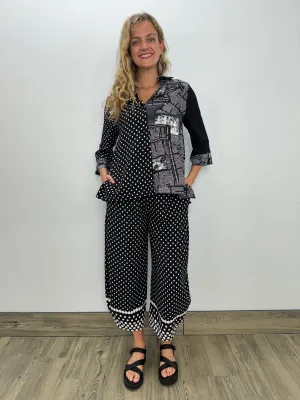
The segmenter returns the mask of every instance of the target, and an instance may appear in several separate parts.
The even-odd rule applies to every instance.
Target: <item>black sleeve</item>
[[[208,136],[205,128],[201,114],[196,96],[193,90],[189,84],[187,98],[186,111],[183,118],[183,124],[187,129],[190,135],[192,147],[192,151],[190,156],[190,160],[193,165],[200,165],[204,166],[212,164],[212,160]]]
[[[116,122],[112,121],[109,117],[109,114],[105,106],[104,115],[104,120],[101,141],[99,148],[95,153],[96,165],[95,175],[100,175],[99,168],[101,167],[105,167],[109,173],[110,168],[113,154],[113,149],[116,143],[118,135],[118,127]]]

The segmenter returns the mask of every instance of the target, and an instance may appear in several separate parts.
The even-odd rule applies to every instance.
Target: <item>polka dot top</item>
[[[112,156],[112,161],[110,169],[110,173],[115,180],[114,184],[107,180],[101,185],[96,197],[105,201],[109,200],[132,199],[151,195],[155,194],[149,132],[147,122],[147,117],[145,111],[145,106],[140,100],[136,108],[130,107],[122,119],[122,123],[123,135],[119,136],[118,146]],[[105,137],[108,137],[111,130],[111,123],[106,121],[104,128],[104,137],[103,146],[106,146]]]
[[[136,104],[130,98],[117,123],[111,120],[105,108],[104,115],[104,122],[101,142],[95,154],[96,160],[96,169],[95,174],[99,175],[99,168],[105,167],[116,183],[111,183],[108,179],[101,185],[95,197],[104,201],[111,201],[130,200],[160,193],[174,194],[186,198],[195,198],[194,190],[184,183],[185,150],[182,123],[186,126],[191,136],[191,141],[193,149],[190,159],[192,164],[205,166],[213,163],[212,162],[208,139],[194,92],[186,82],[174,79],[170,77],[160,76],[158,88],[147,102],[143,103],[136,94]]]

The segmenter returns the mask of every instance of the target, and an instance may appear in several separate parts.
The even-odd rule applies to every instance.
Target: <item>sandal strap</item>
[[[130,364],[126,364],[126,369],[128,365],[130,368],[128,368],[129,370],[132,366],[144,365],[146,361],[145,357],[144,359],[141,359],[137,360]]]
[[[160,350],[169,349],[173,349],[174,352],[176,349],[176,347],[174,345],[170,344],[162,344],[164,345],[160,345]]]
[[[144,372],[135,366],[132,366],[132,364],[130,365],[127,364],[124,371],[124,373],[125,375],[127,371],[130,370],[131,370],[139,374],[141,379],[141,376],[142,378],[143,373]]]
[[[145,357],[141,359],[137,360],[130,364],[126,364],[125,369],[125,373],[129,370],[131,370],[140,374],[141,377],[141,369],[137,368],[138,365],[144,365],[146,361],[146,353],[146,349],[138,347],[135,347],[130,350],[130,354],[132,354],[134,352],[140,352],[144,354],[145,354]]]
[[[146,352],[147,350],[143,348],[138,347],[134,347],[134,349],[133,347],[130,351],[131,356],[133,352],[140,352],[144,354],[146,354]]]
[[[160,361],[164,362],[166,364],[162,364],[159,368],[160,372],[164,369],[170,367],[174,368],[176,370],[178,369],[178,365],[176,361],[175,362],[170,360],[167,358],[161,355],[160,357]]]

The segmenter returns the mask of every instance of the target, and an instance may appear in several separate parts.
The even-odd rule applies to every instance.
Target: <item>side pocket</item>
[[[106,201],[115,197],[116,193],[116,189],[115,185],[117,184],[112,184],[107,178],[101,185],[98,191],[96,197],[99,199],[103,199],[101,200]]]
[[[185,183],[184,185],[184,189],[187,196],[187,197],[191,198],[195,198],[196,197],[193,189],[189,185]]]

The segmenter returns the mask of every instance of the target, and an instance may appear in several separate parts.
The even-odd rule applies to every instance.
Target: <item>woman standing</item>
[[[172,342],[176,329],[187,311],[191,301],[187,268],[188,264],[189,238],[188,210],[191,198],[195,198],[192,186],[202,166],[212,164],[209,142],[194,91],[187,82],[164,75],[168,69],[164,36],[162,29],[156,20],[149,13],[134,14],[126,20],[121,31],[119,50],[119,65],[111,91],[106,101],[103,131],[100,146],[96,153],[96,174],[101,176],[102,183],[96,197],[106,202],[105,231],[105,287],[107,306],[117,326],[133,332],[134,346],[130,352],[131,356],[124,370],[124,385],[135,390],[143,384],[143,366],[146,360],[146,348],[143,329],[145,316],[147,293],[148,236],[150,240],[152,262],[149,322],[161,343],[160,367],[158,372],[160,383],[167,385],[175,383],[178,378],[178,366],[174,357],[175,347]],[[190,158],[193,167],[185,178],[185,150],[183,132],[183,125],[188,129],[193,149]]]

